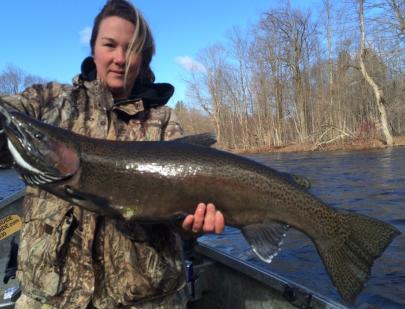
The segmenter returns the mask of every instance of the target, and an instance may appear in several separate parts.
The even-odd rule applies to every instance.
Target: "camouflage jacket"
[[[24,203],[24,222],[20,241],[18,279],[20,280],[24,296],[58,308],[86,308],[90,303],[97,308],[114,308],[120,306],[126,306],[145,300],[172,294],[184,286],[184,276],[179,242],[174,233],[166,227],[159,225],[146,227],[139,225],[124,226],[120,221],[118,230],[116,221],[79,208],[44,191],[28,186]],[[44,85],[34,85],[18,95],[2,97],[3,104],[7,104],[45,122],[91,137],[115,140],[149,141],[174,139],[182,135],[182,130],[170,108],[158,104],[147,106],[142,98],[114,104],[111,92],[98,80],[86,80],[78,76],[71,85],[62,85],[54,82]]]

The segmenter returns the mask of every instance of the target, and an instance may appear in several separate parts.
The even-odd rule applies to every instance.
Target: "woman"
[[[182,269],[181,250],[174,232],[164,225],[146,226],[127,224],[81,209],[39,189],[28,187],[24,204],[24,223],[20,241],[18,278],[21,283],[22,295],[17,302],[16,308],[112,308],[120,307],[153,308],[184,308],[186,299],[184,293],[185,280]],[[46,85],[34,85],[17,96],[1,97],[1,104],[18,109],[48,123],[91,137],[118,140],[168,140],[180,137],[183,131],[170,108],[164,106],[174,92],[170,84],[155,84],[150,64],[155,47],[148,25],[138,11],[125,0],[114,0],[108,2],[96,17],[90,42],[92,55],[83,62],[81,74],[73,80],[73,86],[50,83]],[[187,217],[181,225],[183,232],[222,232],[225,223],[222,214],[216,210],[214,205],[201,203],[197,206],[195,214]]]

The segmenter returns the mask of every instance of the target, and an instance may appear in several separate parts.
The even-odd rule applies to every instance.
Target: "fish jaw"
[[[80,166],[80,156],[77,147],[68,139],[68,143],[65,142],[65,132],[58,132],[58,128],[45,124],[23,114],[16,112],[12,112],[7,116],[7,121],[3,121],[4,129],[7,139],[7,145],[16,165],[25,181],[29,184],[34,185],[40,185],[57,181],[67,178],[76,173]]]

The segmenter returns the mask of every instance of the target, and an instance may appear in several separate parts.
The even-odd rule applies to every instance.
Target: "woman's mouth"
[[[109,72],[115,75],[124,76],[125,75],[125,71],[112,70]]]

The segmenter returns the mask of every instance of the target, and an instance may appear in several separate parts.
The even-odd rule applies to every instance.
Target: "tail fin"
[[[333,240],[333,246],[327,245],[317,244],[319,253],[334,284],[345,301],[353,303],[357,295],[362,289],[369,276],[374,260],[378,258],[395,237],[401,233],[392,226],[380,221],[356,214],[345,213],[339,214],[346,237],[341,241],[337,238]]]

